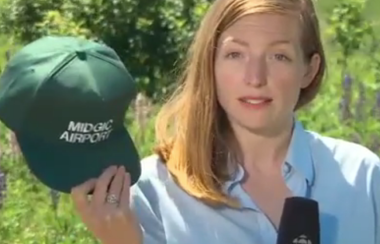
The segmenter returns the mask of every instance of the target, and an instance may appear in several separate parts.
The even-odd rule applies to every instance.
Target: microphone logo
[[[293,244],[313,244],[310,239],[308,239],[306,235],[302,235],[297,238],[293,240]]]

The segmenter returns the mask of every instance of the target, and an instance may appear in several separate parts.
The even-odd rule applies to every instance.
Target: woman
[[[73,189],[72,196],[84,223],[103,244],[188,244],[203,243],[226,244],[275,244],[284,199],[293,195],[313,198],[319,202],[321,218],[321,244],[380,244],[380,162],[377,156],[362,146],[307,131],[294,119],[294,112],[312,101],[319,90],[326,66],[325,58],[314,8],[311,0],[219,0],[214,2],[201,23],[189,53],[182,85],[171,100],[163,107],[158,117],[156,130],[158,141],[157,154],[142,160],[143,173],[138,183],[129,189],[130,178],[123,168],[110,167],[97,179],[91,180]],[[91,201],[87,199],[87,192],[96,188]],[[107,194],[107,187],[113,177],[112,184]]]

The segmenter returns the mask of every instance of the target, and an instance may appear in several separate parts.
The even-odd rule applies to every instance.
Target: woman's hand
[[[115,165],[106,170],[98,179],[92,179],[72,189],[71,193],[76,209],[80,215],[83,222],[94,235],[104,244],[142,244],[142,233],[138,222],[135,216],[129,208],[130,184],[130,177],[123,167],[117,168]],[[90,200],[88,195],[93,189],[93,194]]]

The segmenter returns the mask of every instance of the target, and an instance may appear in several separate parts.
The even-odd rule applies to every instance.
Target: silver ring
[[[109,194],[106,199],[106,202],[112,204],[118,204],[119,202],[119,201],[116,195],[114,194]]]

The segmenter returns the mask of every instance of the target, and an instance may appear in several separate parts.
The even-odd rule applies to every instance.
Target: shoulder
[[[162,161],[159,156],[154,154],[144,158],[140,161],[141,167],[141,174],[139,179],[131,188],[131,194],[139,195],[143,194],[146,195],[153,200],[157,197],[156,194],[159,189],[164,187],[165,183],[170,179],[170,175],[166,167]]]
[[[370,202],[374,208],[380,208],[380,161],[379,156],[363,145],[336,138],[321,135],[315,132],[310,131],[306,131],[308,136],[313,159],[318,172],[323,172],[319,174],[319,178],[324,180],[329,185],[323,185],[332,189],[341,188],[348,189],[353,189],[356,194],[362,199],[371,199]],[[379,212],[378,218],[380,219],[380,211],[376,210],[375,212]],[[335,182],[333,187],[330,182]]]
[[[365,167],[371,169],[380,167],[380,159],[376,154],[366,147],[362,145],[342,139],[325,136],[315,132],[311,131],[306,131],[307,134],[310,140],[310,145],[313,155],[318,156],[322,156],[326,159],[330,157],[332,159],[343,167]]]
[[[169,174],[160,158],[156,155],[152,155],[141,160],[141,175],[139,179],[130,189],[130,208],[136,215],[143,230],[144,242],[151,244],[166,243],[163,222],[163,217],[161,211],[161,206],[160,204],[165,196],[165,185],[169,178]]]
[[[366,231],[370,238],[374,238],[371,236],[374,232],[375,243],[380,243],[380,228],[379,224],[380,216],[380,159],[376,154],[366,147],[362,145],[344,140],[321,135],[317,133],[308,131],[307,133],[310,140],[310,146],[317,176],[315,191],[320,200],[326,207],[327,211],[331,211],[340,218],[349,220],[353,220],[362,224],[359,228],[362,232]],[[355,209],[360,209],[360,213],[354,210]],[[343,214],[350,217],[347,218]],[[342,202],[347,203],[342,205]]]
[[[320,190],[326,193],[326,189],[334,190],[338,190],[345,193],[354,193],[354,196],[363,201],[368,201],[378,216],[374,217],[380,220],[380,159],[376,154],[366,147],[362,145],[344,140],[336,138],[321,135],[315,132],[305,131],[308,135],[314,163],[321,187]],[[335,191],[335,197],[337,191]]]

